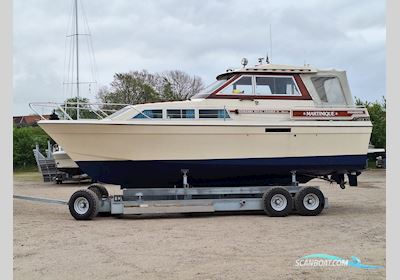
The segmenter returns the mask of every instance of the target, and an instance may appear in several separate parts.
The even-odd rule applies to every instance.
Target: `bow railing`
[[[48,112],[50,108],[53,114],[56,114],[59,119],[68,120],[91,119],[103,119],[109,117],[113,114],[122,109],[128,106],[135,109],[139,112],[134,106],[130,104],[116,103],[101,103],[69,102],[58,103],[56,102],[33,102],[28,104],[31,110],[41,117],[41,119],[45,120],[47,119],[44,115],[52,114]]]

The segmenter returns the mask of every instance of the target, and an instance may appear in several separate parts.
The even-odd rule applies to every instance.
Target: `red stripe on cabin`
[[[334,117],[349,117],[353,116],[353,114],[348,112],[349,111],[326,110],[295,110],[293,111],[292,112],[292,116],[295,117]]]

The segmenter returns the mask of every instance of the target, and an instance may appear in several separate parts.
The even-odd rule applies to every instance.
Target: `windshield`
[[[110,115],[105,118],[110,119],[112,119],[118,116],[119,116],[127,111],[132,108],[134,107],[131,105],[127,105],[129,106],[124,107]]]
[[[192,98],[205,98],[209,96],[212,92],[224,84],[227,80],[225,79],[221,80],[218,80],[209,85],[204,89],[200,92],[193,96]]]

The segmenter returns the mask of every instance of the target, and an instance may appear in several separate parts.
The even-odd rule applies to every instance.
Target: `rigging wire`
[[[69,81],[69,76],[71,61],[71,48],[70,44],[71,39],[69,37],[69,32],[70,32],[73,20],[73,5],[71,5],[70,8],[69,20],[68,20],[66,32],[65,37],[64,56],[63,87],[63,96],[65,99],[68,95],[69,88],[66,84],[67,81]],[[68,58],[68,64],[67,61],[67,56]]]
[[[89,80],[89,85],[90,87],[93,83],[95,85],[95,89],[97,92],[97,73],[95,57],[92,39],[92,36],[88,22],[85,9],[81,1],[81,6],[83,17],[85,33],[87,34],[86,40],[89,54],[89,62],[91,74],[92,76],[92,80]]]
[[[82,1],[78,1],[78,4],[75,8],[75,0],[71,0],[70,15],[67,26],[67,29],[65,41],[64,66],[63,85],[63,96],[67,95],[67,98],[72,98],[77,96],[78,91],[77,87],[82,84],[88,84],[88,90],[89,94],[86,94],[80,87],[80,97],[84,98],[86,96],[91,97],[92,93],[97,91],[98,88],[97,83],[98,72],[96,67],[96,63],[91,33],[89,26],[85,8]],[[79,59],[80,60],[79,67],[83,65],[85,69],[79,69],[79,80],[74,78],[76,77],[78,69],[76,63],[78,63],[77,52],[79,51],[80,56]],[[76,44],[76,40],[78,40],[78,36],[80,36],[79,40],[81,43],[78,51]],[[79,20],[79,30],[76,30],[76,25]],[[78,17],[75,9],[80,9]],[[82,79],[81,75],[89,77]],[[86,48],[82,51],[81,47]]]

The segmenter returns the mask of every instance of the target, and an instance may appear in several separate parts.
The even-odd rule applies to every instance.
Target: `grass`
[[[14,169],[14,173],[27,172],[38,172],[38,168],[37,165],[28,165],[30,166],[19,167],[15,167]]]
[[[376,165],[376,160],[374,159],[368,159],[368,169],[379,169],[381,168],[377,168]]]
[[[37,166],[29,166],[27,167],[14,169],[13,175],[14,179],[16,179],[20,181],[39,181],[43,180],[42,177],[42,176],[39,172]]]

